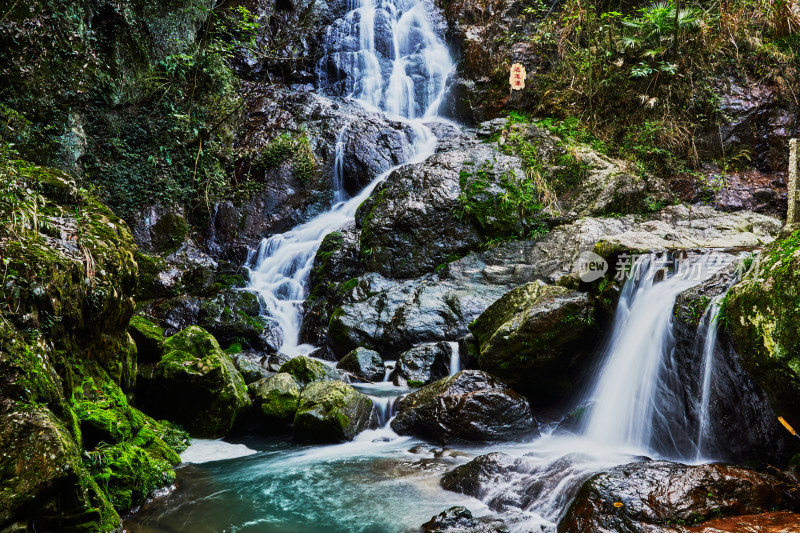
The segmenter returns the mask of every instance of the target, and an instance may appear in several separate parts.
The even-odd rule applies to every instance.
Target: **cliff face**
[[[126,329],[134,307],[132,295],[137,283],[137,266],[134,260],[135,245],[126,224],[60,172],[15,161],[2,168],[10,192],[3,197],[4,211],[0,227],[0,254],[2,258],[2,308],[0,318],[0,439],[4,453],[0,459],[0,525],[60,531],[108,531],[118,526],[118,513],[141,501],[151,490],[169,483],[175,477],[171,467],[179,461],[176,451],[183,445],[181,433],[157,422],[129,405],[125,393],[133,387],[136,371],[136,348]]]

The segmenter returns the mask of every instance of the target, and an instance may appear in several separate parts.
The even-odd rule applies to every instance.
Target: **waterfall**
[[[690,406],[684,404],[683,391],[676,390],[671,384],[670,359],[674,344],[672,329],[672,311],[679,294],[716,274],[734,259],[730,254],[711,253],[682,261],[675,261],[651,255],[641,257],[635,265],[620,298],[611,337],[605,353],[605,361],[590,398],[593,406],[584,435],[591,441],[600,445],[621,450],[628,449],[650,452],[671,449],[670,445],[655,442],[654,428],[658,427],[667,432],[667,439],[676,442],[683,440],[676,435],[686,433],[685,414]]]
[[[407,163],[422,161],[434,151],[436,139],[429,128],[416,118],[435,116],[444,91],[445,80],[453,65],[444,44],[433,31],[423,4],[420,0],[395,0],[376,3],[372,0],[361,0],[350,6],[348,13],[328,28],[324,44],[326,53],[320,64],[319,75],[321,88],[341,82],[346,89],[339,94],[357,99],[366,107],[380,110],[406,123],[412,133],[406,136],[400,159]],[[338,132],[335,145],[333,187],[334,205],[329,211],[287,232],[263,239],[256,250],[250,252],[247,263],[251,267],[249,289],[256,291],[263,297],[265,314],[277,322],[282,332],[283,342],[281,351],[292,356],[309,353],[314,347],[299,344],[302,305],[305,298],[307,281],[316,253],[325,235],[352,220],[358,207],[389,172],[376,178],[355,197],[349,198],[343,186],[342,177],[348,125]],[[331,79],[330,72],[336,73],[335,79]]]
[[[711,379],[713,372],[715,354],[717,346],[718,321],[721,302],[725,295],[725,292],[714,298],[705,312],[700,325],[700,330],[704,332],[702,352],[702,385],[700,402],[698,432],[696,439],[697,447],[696,461],[700,461],[703,457],[705,446],[705,437],[709,429],[709,408],[711,392]]]
[[[461,370],[460,355],[460,350],[458,342],[448,342],[450,350],[450,354],[449,375],[453,375],[457,373]]]

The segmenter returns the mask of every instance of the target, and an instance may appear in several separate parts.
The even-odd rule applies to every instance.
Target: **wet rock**
[[[720,100],[720,110],[725,118],[722,124],[696,136],[696,142],[700,158],[709,159],[743,156],[761,170],[768,171],[785,170],[787,162],[786,147],[789,139],[796,135],[798,128],[796,106],[792,106],[781,99],[780,91],[773,86],[751,79],[737,80],[733,78],[719,80],[716,88]]]
[[[714,348],[709,387],[708,411],[703,440],[703,455],[736,462],[768,460],[774,464],[783,464],[798,448],[798,441],[781,426],[766,393],[753,377],[744,370],[742,358],[737,352],[722,322],[718,330],[717,341]],[[717,276],[680,294],[675,304],[673,332],[676,344],[673,354],[667,364],[669,374],[675,376],[674,383],[666,385],[669,390],[679,385],[688,398],[702,398],[704,374],[695,370],[705,366],[704,353],[706,346],[710,314],[721,312],[710,308],[712,299],[722,297],[739,272],[746,268],[747,262],[736,262]],[[698,403],[689,401],[690,409],[680,409],[681,431],[675,433],[668,439],[659,438],[660,429],[656,425],[655,432],[659,441],[674,443],[675,450],[659,450],[666,454],[675,455],[677,451],[692,449],[694,436],[698,434],[700,413]],[[731,395],[730,390],[737,390],[737,395]]]
[[[227,354],[222,351],[214,337],[198,326],[191,326],[164,341],[164,356],[155,368],[152,384],[146,400],[151,410],[163,417],[177,422],[187,429],[192,435],[205,438],[216,438],[224,436],[232,427],[238,414],[251,405],[244,380],[234,366]]]
[[[331,367],[319,361],[303,356],[298,356],[290,359],[281,366],[279,370],[280,373],[288,373],[299,383],[304,385],[312,382],[332,380],[341,380],[339,374]]]
[[[279,372],[282,365],[292,359],[291,357],[285,354],[281,353],[275,353],[273,354],[269,354],[265,363],[267,369],[272,372]]]
[[[128,328],[128,331],[136,345],[138,362],[151,363],[157,362],[160,358],[162,353],[164,338],[164,330],[146,318],[141,316],[135,316],[131,318]]]
[[[397,404],[398,414],[392,422],[391,427],[400,434],[411,434],[443,443],[455,440],[482,441],[505,440],[526,432],[539,433],[526,399],[512,390],[503,382],[487,373],[475,370],[466,370],[426,386],[400,399]]]
[[[752,515],[718,518],[714,518],[695,526],[674,526],[668,530],[677,533],[688,533],[692,532],[701,533],[792,533],[800,530],[800,514],[784,511],[775,511]]]
[[[299,406],[294,419],[294,438],[299,441],[326,443],[351,440],[360,432],[377,426],[377,418],[374,413],[372,401],[365,395],[357,391],[351,386],[340,381],[315,381],[306,386],[302,393]]]
[[[396,383],[401,378],[405,380],[409,386],[420,386],[428,384],[448,376],[449,372],[449,365],[452,348],[447,342],[439,342],[435,343],[424,343],[402,353],[398,358],[393,376]]]
[[[764,215],[747,212],[724,213],[705,206],[690,207],[679,205],[668,207],[638,223],[634,227],[623,233],[601,239],[595,247],[595,252],[607,258],[619,253],[643,253],[653,250],[668,250],[702,248],[724,248],[757,247],[772,241],[783,224],[778,220]]]
[[[372,382],[378,382],[383,380],[385,373],[385,366],[378,352],[364,348],[357,348],[350,352],[338,362],[337,368],[350,372],[358,377],[363,378]]]
[[[197,318],[197,324],[213,334],[222,346],[227,346],[235,342],[243,343],[245,347],[250,347],[262,350],[276,351],[282,342],[282,336],[280,330],[275,321],[261,315],[261,308],[259,297],[255,292],[234,289],[224,291],[214,298],[204,299],[201,303]]]
[[[422,525],[422,531],[426,533],[503,533],[508,532],[508,529],[502,521],[489,518],[474,518],[469,510],[462,506],[455,506],[446,510],[435,516],[429,521]]]
[[[647,530],[656,531],[666,523],[696,523],[720,516],[756,514],[764,510],[793,504],[792,497],[787,496],[786,489],[775,477],[742,468],[717,464],[690,466],[662,461],[656,461],[619,466],[586,482],[559,525],[559,533],[597,532],[632,533]]]
[[[231,355],[231,358],[236,368],[242,376],[247,385],[267,378],[273,375],[275,372],[269,370],[263,363],[267,357],[257,352],[248,351]]]
[[[135,217],[132,230],[135,241],[141,251],[150,254],[162,254],[174,252],[182,245],[189,232],[189,225],[181,209],[175,206],[167,207],[156,204],[146,208]]]
[[[482,370],[496,375],[539,402],[552,402],[566,397],[574,388],[576,375],[580,369],[582,356],[592,349],[596,335],[594,311],[587,294],[537,281],[521,286],[507,293],[486,309],[470,327],[478,348],[478,365]]]
[[[795,226],[787,226],[776,241],[765,248],[741,281],[731,288],[726,298],[724,310],[726,318],[725,325],[732,337],[743,368],[766,393],[774,412],[781,415],[794,427],[800,427],[800,415],[796,408],[800,401],[800,340],[797,334],[797,325],[800,320],[800,309],[797,305],[798,291],[800,284],[800,230]]]
[[[676,196],[686,203],[697,204],[706,204],[723,211],[735,211],[746,210],[784,219],[787,211],[787,177],[785,172],[763,172],[755,169],[740,171],[725,171],[715,167],[703,167],[701,176],[693,175],[678,176],[671,180],[671,185],[675,190]]]
[[[249,385],[248,389],[253,398],[254,406],[269,418],[284,421],[292,420],[299,406],[301,389],[293,377],[287,373],[279,373]]]

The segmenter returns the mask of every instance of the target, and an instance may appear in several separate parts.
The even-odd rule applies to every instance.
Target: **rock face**
[[[483,518],[474,518],[469,510],[462,506],[455,506],[446,510],[435,516],[429,521],[422,525],[422,531],[426,533],[505,533],[509,530],[502,521]]]
[[[146,400],[152,410],[182,425],[193,435],[206,438],[221,438],[232,428],[237,416],[251,405],[244,381],[228,356],[220,348],[214,337],[198,326],[191,326],[164,341],[164,354],[155,369],[152,381]]]
[[[374,413],[372,400],[341,381],[317,381],[308,385],[303,391],[294,420],[294,436],[296,440],[323,443],[351,440],[360,432],[377,426],[377,418]]]
[[[422,388],[402,398],[397,404],[398,414],[390,426],[400,434],[410,434],[442,443],[458,440],[479,441],[506,440],[522,433],[539,433],[527,401],[500,380],[481,371],[466,370]]]
[[[34,201],[25,195],[37,194],[38,223],[16,228],[5,223],[0,226],[0,251],[4,272],[0,326],[0,502],[0,530],[70,531],[109,531],[119,527],[119,514],[144,500],[150,492],[174,481],[173,466],[180,461],[176,452],[185,448],[184,434],[154,420],[129,405],[125,394],[133,390],[137,369],[136,345],[126,329],[134,308],[132,296],[136,288],[137,266],[134,260],[135,245],[129,227],[95,199],[78,190],[67,174],[32,165],[17,169],[17,193],[21,201]]]
[[[774,411],[795,427],[800,427],[800,414],[797,410],[800,400],[800,338],[797,334],[797,325],[800,320],[800,310],[796,304],[800,295],[800,229],[787,225],[778,240],[766,247],[751,269],[730,291],[726,299],[724,308],[727,328],[735,342],[736,351],[740,354],[742,366],[766,392]]]
[[[452,349],[449,343],[443,342],[425,343],[404,352],[398,358],[393,379],[397,382],[401,379],[405,380],[410,386],[419,386],[431,383],[447,376],[450,370],[449,365]]]
[[[495,302],[469,326],[477,346],[479,368],[498,376],[539,402],[552,402],[572,391],[580,361],[580,356],[592,351],[595,337],[594,310],[586,293],[580,293],[558,286],[547,285],[538,281],[511,290]]]
[[[767,460],[774,464],[782,464],[798,450],[798,442],[780,424],[767,395],[762,387],[743,367],[743,362],[724,326],[726,321],[721,320],[718,326],[717,342],[714,350],[707,421],[708,426],[703,441],[703,455],[738,462]],[[669,372],[676,377],[674,384],[666,388],[681,387],[690,398],[701,398],[703,375],[695,371],[705,363],[702,359],[706,341],[711,299],[724,296],[725,289],[733,282],[736,272],[745,267],[747,263],[734,263],[726,272],[679,295],[676,302],[673,325],[676,347],[669,363]],[[660,451],[672,457],[693,449],[692,439],[699,431],[699,414],[690,410],[680,413],[682,431],[673,433],[669,439],[655,438],[660,442],[672,442],[674,449]],[[681,442],[680,435],[685,435],[686,440]],[[736,395],[731,395],[730,390],[737,390]]]
[[[385,374],[385,367],[383,361],[377,351],[362,348],[357,348],[350,352],[338,362],[337,368],[350,372],[356,376],[373,382],[382,381]]]
[[[656,531],[666,523],[695,523],[719,516],[756,514],[764,510],[795,504],[781,482],[773,476],[736,467],[719,465],[690,466],[662,461],[636,463],[617,467],[586,482],[559,525],[559,533],[581,533],[586,531],[616,533]]]

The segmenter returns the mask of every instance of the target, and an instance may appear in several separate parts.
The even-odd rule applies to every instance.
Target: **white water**
[[[429,128],[415,118],[435,116],[444,91],[444,81],[453,66],[445,45],[433,31],[422,2],[418,0],[393,0],[376,3],[372,0],[361,0],[349,4],[350,10],[345,17],[330,26],[326,37],[325,48],[328,53],[320,65],[320,78],[324,85],[329,82],[326,73],[331,62],[339,75],[343,75],[348,96],[358,100],[366,107],[381,110],[396,119],[405,121],[412,133],[404,142],[404,154],[396,154],[405,163],[422,161],[433,153],[437,141]],[[326,235],[352,220],[358,207],[389,172],[376,178],[355,197],[349,199],[343,187],[342,178],[347,130],[358,125],[350,124],[337,134],[334,157],[333,196],[335,203],[329,211],[287,232],[264,239],[256,250],[251,251],[247,264],[251,266],[249,289],[259,292],[264,302],[264,314],[274,319],[279,325],[283,335],[282,352],[292,356],[310,353],[313,347],[299,343],[302,307],[306,294],[307,281],[318,248]]]
[[[612,337],[606,355],[606,361],[590,397],[593,407],[585,434],[592,442],[622,450],[651,450],[655,416],[659,416],[661,411],[671,411],[674,406],[658,405],[656,399],[659,389],[667,386],[662,379],[664,373],[660,372],[671,347],[672,335],[672,311],[679,294],[717,273],[732,261],[732,256],[725,254],[708,254],[697,258],[676,263],[676,272],[662,281],[657,281],[667,274],[667,265],[651,256],[643,256],[636,265],[633,272],[634,279],[626,284],[618,305]],[[675,395],[667,392],[660,397],[671,398]]]
[[[450,354],[449,375],[454,375],[461,370],[460,353],[459,343],[450,341],[448,344],[450,348]]]

